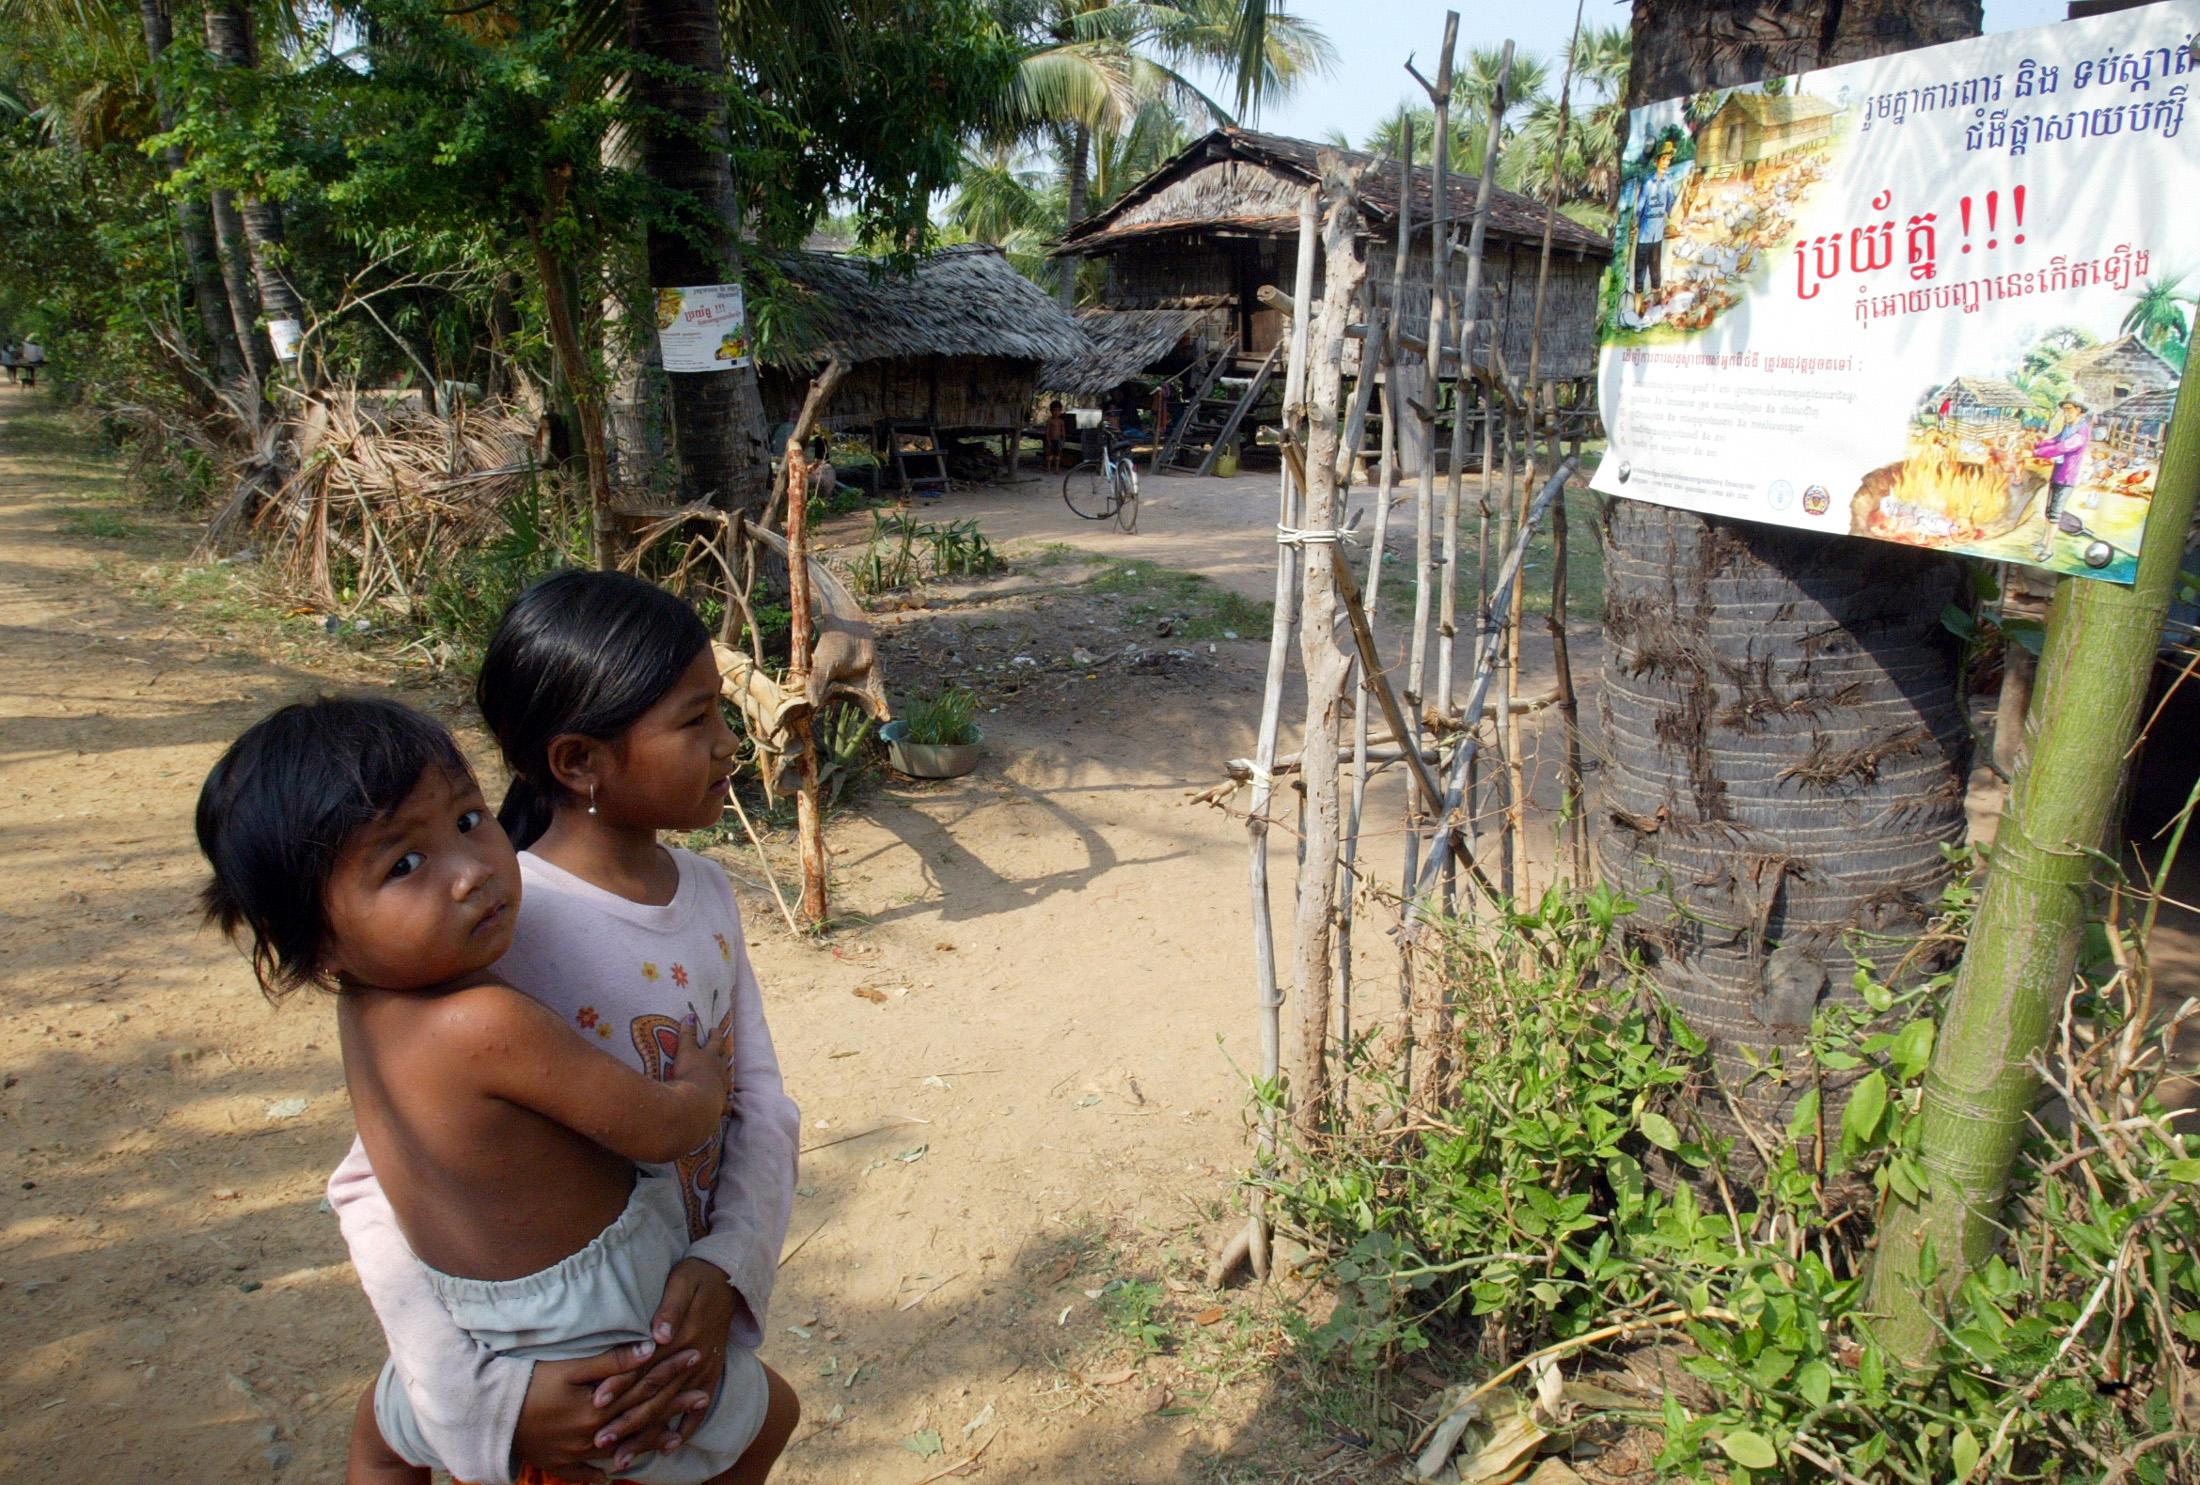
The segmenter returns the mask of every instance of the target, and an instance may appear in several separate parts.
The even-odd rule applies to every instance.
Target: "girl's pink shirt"
[[[692,1255],[724,1271],[741,1299],[730,1335],[735,1345],[759,1346],[794,1195],[800,1114],[784,1088],[730,884],[717,864],[673,848],[680,879],[673,900],[662,907],[639,904],[605,891],[528,852],[521,852],[522,901],[514,944],[496,970],[507,982],[565,1018],[579,1035],[652,1077],[663,1078],[676,1048],[682,1019],[692,1008],[703,1026],[727,1037],[732,1106],[718,1142],[674,1163],[688,1207]],[[452,1322],[403,1236],[361,1144],[356,1141],[329,1181],[328,1197],[424,1434],[459,1480],[502,1485],[513,1477],[511,1447],[534,1364],[485,1351]]]

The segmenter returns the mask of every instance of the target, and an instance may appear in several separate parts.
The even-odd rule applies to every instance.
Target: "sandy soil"
[[[737,838],[718,850],[738,881],[781,1058],[808,1127],[800,1190],[765,1355],[803,1391],[807,1416],[778,1479],[916,1485],[954,1473],[1078,1482],[1366,1479],[1366,1455],[1306,1424],[1285,1394],[1282,1327],[1259,1296],[1210,1297],[1199,1284],[1207,1245],[1231,1228],[1232,1177],[1248,1157],[1241,1070],[1255,1064],[1242,829],[1184,798],[1251,746],[1265,637],[1170,639],[1123,599],[1080,589],[1074,560],[882,622],[881,647],[896,691],[954,677],[986,698],[987,761],[970,780],[867,785],[831,822],[837,931],[820,944],[790,935]],[[185,598],[172,574],[191,532],[119,506],[106,462],[22,454],[21,403],[0,395],[0,1180],[0,1468],[56,1481],[336,1478],[353,1399],[383,1354],[320,1190],[351,1134],[327,1005],[309,999],[271,1010],[232,950],[196,925],[190,813],[198,782],[224,743],[268,707],[319,687],[392,686],[466,730],[458,690],[296,621],[271,622],[228,595],[245,577],[201,568]],[[1107,556],[1201,570],[1239,594],[1265,597],[1272,581],[1272,484],[1258,475],[1234,481],[1153,480],[1137,536],[1075,522],[1049,484],[955,495],[942,516],[978,515],[996,542],[1073,542]],[[1371,819],[1397,819],[1395,778],[1373,794]],[[1289,895],[1288,836],[1276,848],[1278,905]]]
[[[986,1473],[1073,1481],[1267,1478],[1274,1459],[1326,1451],[1277,1415],[1251,1361],[1276,1345],[1275,1324],[1242,1298],[1221,1312],[1194,1285],[1247,1151],[1238,1067],[1253,1060],[1241,828],[1182,799],[1251,742],[1259,647],[1246,642],[1128,660],[1118,606],[1060,596],[903,618],[884,637],[897,683],[922,663],[976,678],[993,703],[986,766],[954,785],[873,785],[832,824],[835,908],[851,921],[821,946],[791,937],[765,894],[745,893],[749,932],[789,1084],[803,1106],[810,1144],[765,1355],[803,1390],[808,1414],[781,1479],[914,1483],[976,1456]],[[183,1478],[335,1478],[353,1399],[382,1353],[320,1189],[351,1132],[326,1004],[265,1005],[233,950],[196,925],[190,813],[198,782],[224,743],[273,704],[317,688],[394,685],[464,728],[457,692],[292,624],[280,628],[202,600],[161,606],[132,591],[150,564],[179,556],[190,533],[113,504],[112,470],[98,459],[22,458],[13,401],[0,411],[0,1003],[0,1164],[10,1195],[0,1234],[0,1463],[27,1477],[106,1482],[181,1470]],[[753,882],[754,857],[726,846],[728,866]],[[123,512],[120,537],[85,512]]]

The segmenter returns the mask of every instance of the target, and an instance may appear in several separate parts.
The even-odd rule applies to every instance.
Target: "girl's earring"
[[[590,794],[590,802],[586,813],[591,816],[596,816],[598,812],[596,797],[596,787],[592,782]]]

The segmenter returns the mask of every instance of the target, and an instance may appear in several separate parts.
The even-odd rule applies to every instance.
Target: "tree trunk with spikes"
[[[1617,499],[1605,519],[1608,635],[1600,707],[1609,757],[1598,814],[1605,875],[1641,906],[1628,931],[1659,986],[1711,1044],[1720,1076],[1752,1123],[1779,1128],[1813,1078],[1804,1070],[1808,1029],[1821,1000],[1848,995],[1859,956],[1891,969],[1920,938],[1950,873],[1942,848],[1962,839],[1968,744],[1954,649],[1938,618],[1960,580],[1953,559],[1878,542],[1802,532]],[[1636,0],[1628,106],[1975,35],[1981,18],[1977,0],[1883,3]],[[1748,1168],[1750,1146],[1715,1092],[1699,1110],[1712,1129],[1734,1139],[1737,1165]],[[1776,1056],[1792,1070],[1782,1083],[1755,1074]]]

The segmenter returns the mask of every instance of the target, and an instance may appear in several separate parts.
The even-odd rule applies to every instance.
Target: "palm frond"
[[[1132,78],[1134,60],[1130,53],[1112,42],[1069,42],[1034,52],[1020,60],[1012,80],[1005,111],[1012,125],[1026,128],[1072,122],[1096,129],[1117,127],[1137,107]]]

